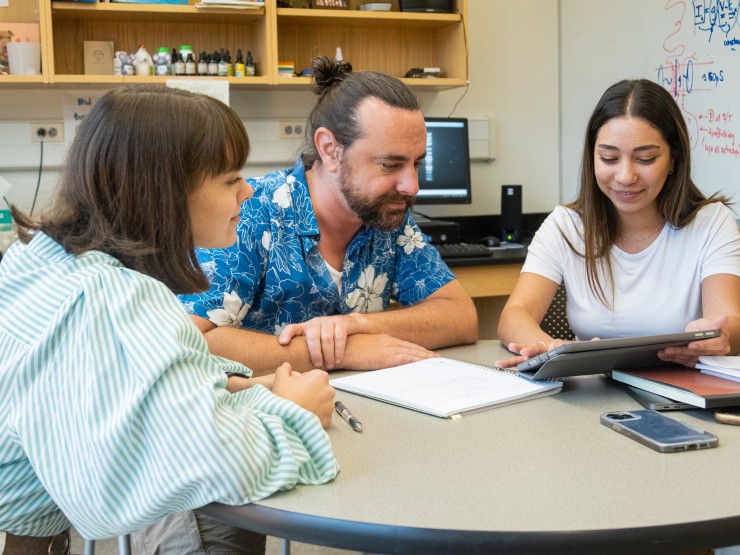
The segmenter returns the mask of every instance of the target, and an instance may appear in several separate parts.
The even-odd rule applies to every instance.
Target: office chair
[[[570,341],[575,340],[575,335],[569,325],[566,312],[567,294],[563,283],[561,283],[540,325],[543,331],[555,339],[560,339]]]

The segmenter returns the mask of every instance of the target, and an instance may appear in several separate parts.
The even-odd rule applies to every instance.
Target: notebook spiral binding
[[[494,365],[488,365],[480,363],[475,363],[458,359],[450,359],[459,362],[486,369],[509,374],[518,375],[521,373],[514,367],[510,368],[504,368],[498,367]],[[544,379],[532,380],[527,377],[522,377],[528,381],[541,382],[561,382],[564,380],[561,378],[548,378]]]

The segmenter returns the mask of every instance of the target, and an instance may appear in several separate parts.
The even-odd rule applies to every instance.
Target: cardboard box
[[[87,75],[114,75],[114,70],[113,60],[114,54],[114,43],[111,41],[84,41],[84,73]]]

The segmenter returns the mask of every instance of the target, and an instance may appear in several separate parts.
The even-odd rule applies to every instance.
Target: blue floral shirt
[[[341,292],[334,281],[318,248],[320,233],[311,202],[303,163],[299,160],[292,169],[282,170],[248,181],[256,193],[243,206],[235,245],[227,249],[198,249],[198,261],[212,284],[210,290],[200,294],[179,296],[187,310],[220,326],[243,327],[278,335],[287,324],[304,322],[314,317],[359,312],[377,312],[387,308],[391,298],[403,306],[418,303],[455,278],[434,247],[428,243],[409,213],[399,230],[387,232],[365,226],[361,227],[348,247],[342,269]]]

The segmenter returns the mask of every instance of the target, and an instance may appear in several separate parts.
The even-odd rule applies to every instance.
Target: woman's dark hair
[[[206,178],[243,168],[249,152],[249,141],[243,124],[235,112],[223,103],[208,96],[160,86],[131,85],[118,88],[104,95],[80,124],[68,152],[51,206],[36,222],[12,207],[20,240],[28,242],[35,231],[40,230],[61,244],[68,253],[79,254],[92,250],[105,252],[120,260],[125,266],[163,281],[174,293],[190,293],[208,289],[209,283],[196,260],[188,208],[188,196],[204,183]]]
[[[641,118],[658,130],[669,145],[672,168],[657,199],[658,211],[670,226],[679,229],[690,223],[702,206],[712,202],[730,203],[727,198],[715,195],[707,198],[691,180],[690,140],[686,124],[679,107],[669,92],[659,85],[646,79],[633,80],[623,80],[609,87],[598,102],[588,122],[583,150],[579,192],[576,200],[567,206],[579,214],[583,223],[584,252],[580,253],[569,243],[571,249],[586,260],[588,286],[605,306],[611,305],[605,293],[599,275],[598,264],[603,261],[613,291],[614,287],[609,253],[618,233],[618,221],[616,209],[599,187],[595,175],[595,144],[600,128],[613,118],[620,117]]]
[[[373,97],[378,99],[392,107],[413,111],[421,110],[418,101],[410,89],[398,79],[382,73],[371,71],[352,73],[351,65],[324,57],[315,58],[311,67],[313,79],[312,90],[319,98],[309,116],[306,128],[306,140],[302,158],[307,168],[320,160],[314,141],[314,134],[318,128],[323,127],[331,131],[339,144],[346,149],[350,147],[354,141],[362,136],[362,128],[357,116],[358,105],[366,98]]]

